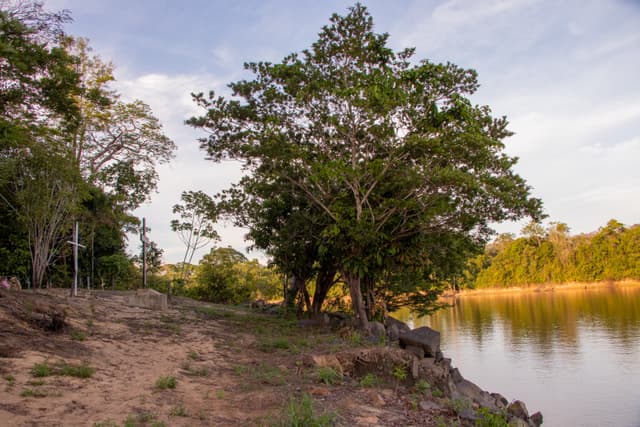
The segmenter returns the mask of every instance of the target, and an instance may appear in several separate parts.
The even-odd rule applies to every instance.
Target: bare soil
[[[449,402],[405,383],[393,375],[394,366],[378,366],[375,384],[364,384],[361,373],[347,372],[341,377],[332,378],[308,363],[310,355],[354,355],[380,344],[368,342],[352,330],[335,331],[242,308],[207,304],[183,298],[173,298],[168,311],[154,311],[125,305],[126,292],[86,292],[75,298],[68,297],[68,290],[54,289],[40,292],[12,291],[0,293],[0,426],[215,426],[292,425],[292,403],[301,401],[306,394],[312,399],[314,417],[333,420],[331,424],[349,426],[430,426],[460,423]],[[88,379],[62,375],[60,366],[83,366],[95,370]],[[63,313],[64,323],[57,331],[47,327],[46,310]],[[42,365],[51,368],[50,375],[37,376]],[[175,388],[162,386],[170,382],[175,379]]]

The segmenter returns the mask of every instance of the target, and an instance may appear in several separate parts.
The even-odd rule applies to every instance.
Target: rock
[[[439,410],[443,407],[442,406],[436,402],[431,400],[424,400],[419,403],[419,407],[423,410],[428,411],[435,410]]]
[[[435,356],[435,361],[438,362],[444,358],[444,357],[443,353],[439,350],[437,350]]]
[[[310,355],[305,358],[304,362],[307,366],[311,366],[321,368],[327,367],[332,368],[341,375],[343,374],[343,370],[342,366],[337,358],[333,355]]]
[[[411,329],[406,323],[389,316],[387,316],[384,322],[387,329],[391,328],[391,327],[395,326],[399,333],[400,334],[408,332],[412,331],[411,330]]]
[[[509,421],[509,427],[529,427],[528,423],[522,419],[518,418],[514,418]]]
[[[382,396],[375,390],[368,390],[364,393],[372,406],[378,408],[383,407],[386,403]]]
[[[392,325],[386,329],[388,339],[391,341],[397,341],[399,338],[400,333],[398,327],[394,324]]]
[[[379,421],[377,416],[358,416],[356,419],[356,425],[361,426],[377,426]]]
[[[411,370],[412,378],[416,381],[419,377],[420,371],[420,367],[419,360],[415,358],[413,358],[411,362]]]
[[[167,299],[166,295],[152,289],[138,289],[135,293],[127,296],[126,301],[128,305],[147,309],[163,311],[168,309]]]
[[[470,381],[463,379],[454,385],[455,392],[453,397],[460,396],[465,397],[471,400],[481,406],[489,408],[491,410],[499,410],[498,406],[495,403],[495,399],[487,392],[483,390],[478,386]]]
[[[464,379],[457,368],[454,368],[450,370],[451,379],[453,380],[454,384],[456,384],[460,383]]]
[[[541,413],[542,412],[537,412],[530,416],[529,421],[536,427],[538,427],[543,424],[543,417]]]
[[[404,348],[409,345],[424,348],[425,355],[434,357],[440,348],[440,333],[428,327],[421,327],[401,334],[399,338],[400,347]]]
[[[528,411],[524,402],[517,400],[508,405],[507,410],[508,414],[521,419],[525,420],[529,418]]]
[[[404,348],[404,350],[414,354],[419,358],[421,359],[425,357],[425,353],[424,348],[411,345],[409,345]]]
[[[372,336],[378,340],[386,336],[386,331],[384,326],[382,323],[375,321],[371,321],[373,322],[369,322],[369,331]]]
[[[312,387],[309,391],[310,394],[314,396],[321,397],[325,397],[329,395],[330,393],[328,389],[327,388],[319,387]]]
[[[499,393],[492,393],[490,394],[495,400],[497,405],[502,408],[506,408],[508,405],[508,400],[503,396]]]
[[[457,415],[461,418],[475,422],[478,418],[478,416],[476,412],[471,408],[466,407],[461,409],[461,410],[457,412]]]

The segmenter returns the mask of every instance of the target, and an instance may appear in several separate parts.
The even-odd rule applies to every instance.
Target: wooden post
[[[66,241],[74,246],[74,279],[72,292],[72,296],[77,296],[78,274],[78,247],[86,248],[84,245],[79,244],[79,223],[75,222],[74,234],[73,241]]]

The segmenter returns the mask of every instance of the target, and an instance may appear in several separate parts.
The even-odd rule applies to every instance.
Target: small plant
[[[466,399],[455,399],[451,402],[452,408],[457,414],[459,414],[464,411],[467,410],[471,409],[471,403]]]
[[[325,413],[321,415],[316,415],[314,412],[312,399],[308,394],[304,394],[300,399],[296,400],[292,399],[287,406],[285,415],[282,426],[291,427],[322,427],[335,425],[334,424],[335,415]]]
[[[362,344],[362,335],[357,331],[352,331],[349,335],[349,340],[352,345],[354,345],[358,346]]]
[[[319,382],[329,385],[332,385],[336,383],[340,380],[341,376],[334,368],[330,367],[319,367],[316,372],[316,376]]]
[[[44,391],[39,389],[25,389],[21,392],[20,396],[23,397],[33,397],[40,398],[47,397],[48,394]]]
[[[263,363],[258,366],[253,372],[254,378],[263,384],[272,385],[283,385],[285,382],[282,371],[277,367],[270,366]]]
[[[63,363],[56,369],[55,373],[56,375],[69,376],[80,378],[90,378],[95,373],[95,369],[91,367],[86,363],[79,365],[74,365]]]
[[[73,330],[70,332],[70,336],[72,340],[79,341],[83,341],[86,339],[86,335],[81,331]]]
[[[404,381],[407,377],[407,373],[406,368],[404,365],[399,365],[395,367],[394,368],[392,374],[393,376],[396,380],[398,382]]]
[[[155,384],[155,387],[160,390],[171,389],[175,389],[176,387],[176,378],[172,376],[165,376],[158,378],[158,379]]]
[[[219,399],[223,399],[225,398],[225,394],[224,390],[217,390],[216,393],[216,397]]]
[[[382,382],[375,374],[371,373],[368,373],[361,378],[359,383],[361,387],[375,387],[381,384]]]
[[[31,386],[40,386],[45,384],[45,381],[43,380],[32,380],[27,382],[27,384]]]
[[[238,375],[242,375],[248,372],[248,367],[243,365],[235,365],[233,369],[235,374]]]
[[[285,337],[279,337],[274,339],[263,339],[257,344],[258,350],[267,353],[271,353],[277,350],[288,350],[292,347],[290,341]]]
[[[105,420],[107,421],[98,422],[93,424],[93,427],[119,427],[119,425],[115,422],[112,420]]]
[[[436,388],[435,387],[432,391],[432,396],[438,398],[440,398],[444,396],[444,394],[440,389]]]
[[[475,426],[480,427],[508,427],[509,424],[505,415],[500,413],[492,413],[488,408],[482,407],[478,411],[478,417],[475,422]]]
[[[11,386],[15,381],[15,377],[13,375],[9,374],[3,376],[4,380],[7,381]]]
[[[417,393],[424,394],[431,390],[431,386],[426,380],[422,379],[421,379],[416,382],[414,386]]]
[[[195,360],[199,360],[200,356],[199,355],[196,351],[191,350],[188,354],[188,358],[195,361]]]
[[[49,376],[53,374],[52,368],[50,367],[46,361],[42,363],[36,363],[32,369],[31,368],[31,372],[32,376],[37,377],[44,377]]]
[[[170,414],[171,416],[184,417],[188,416],[186,410],[183,405],[179,405],[171,409]]]

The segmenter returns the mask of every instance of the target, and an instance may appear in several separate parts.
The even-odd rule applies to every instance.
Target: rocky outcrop
[[[399,343],[401,348],[405,348],[408,346],[422,348],[426,357],[435,357],[437,352],[440,350],[440,333],[428,327],[422,327],[403,333],[399,337]]]

